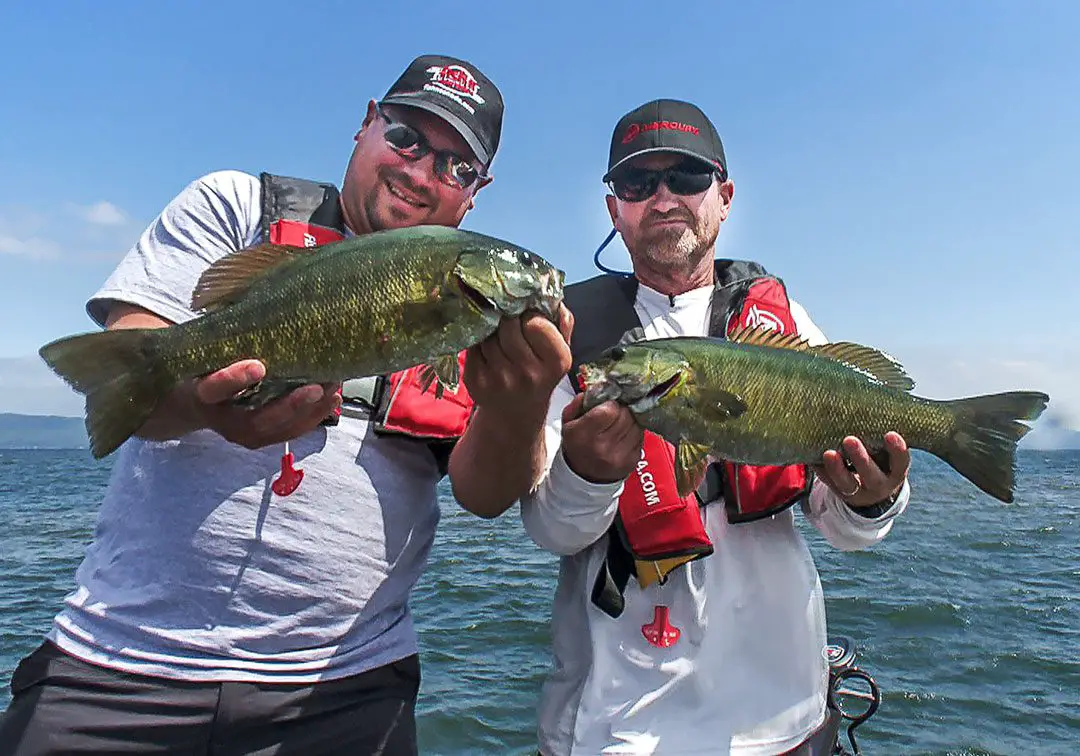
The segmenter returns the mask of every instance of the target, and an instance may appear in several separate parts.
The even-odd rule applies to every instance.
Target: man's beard
[[[665,227],[652,230],[643,235],[640,240],[644,256],[658,265],[681,267],[695,267],[714,245],[717,235],[706,236],[706,228],[691,226]]]

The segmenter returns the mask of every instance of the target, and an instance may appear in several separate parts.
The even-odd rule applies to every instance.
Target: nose
[[[433,153],[428,153],[415,160],[410,160],[398,154],[398,163],[401,171],[407,174],[414,183],[430,190],[437,188],[437,178],[435,174],[435,158]]]
[[[663,213],[681,207],[681,204],[676,195],[669,190],[665,182],[661,182],[658,187],[653,199],[653,206],[656,211]]]

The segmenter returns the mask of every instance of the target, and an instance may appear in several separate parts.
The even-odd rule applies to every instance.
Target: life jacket
[[[454,392],[446,391],[437,399],[432,389],[421,391],[421,365],[394,373],[346,381],[342,388],[342,406],[325,424],[336,425],[341,414],[368,418],[377,434],[408,437],[429,443],[444,473],[450,448],[463,433],[472,409],[472,402],[463,383]],[[274,175],[265,172],[260,175],[262,194],[262,238],[269,243],[305,247],[313,247],[346,239],[346,223],[340,205],[338,189],[332,184]],[[465,352],[458,354],[459,366],[463,371]]]
[[[711,463],[698,490],[685,497],[678,496],[674,470],[675,448],[661,437],[646,430],[640,462],[624,483],[615,520],[608,534],[608,551],[592,592],[593,603],[614,618],[622,614],[624,589],[631,576],[636,576],[642,587],[665,581],[670,572],[688,562],[710,555],[714,551],[701,517],[700,507],[723,497],[726,515],[731,523],[744,523],[775,515],[808,495],[813,476],[807,465],[755,466],[725,462]],[[717,260],[708,335],[726,337],[740,327],[767,324],[785,333],[797,333],[783,280],[768,274],[762,266],[750,261]],[[564,300],[575,316],[570,379],[579,391],[576,375],[580,364],[596,359],[628,331],[641,326],[634,308],[638,286],[637,278],[603,275],[568,286]]]

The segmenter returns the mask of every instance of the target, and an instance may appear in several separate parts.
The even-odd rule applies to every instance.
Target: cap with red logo
[[[445,56],[427,55],[416,58],[386,93],[380,104],[394,104],[421,108],[438,116],[449,123],[466,141],[479,161],[485,166],[489,166],[499,144],[503,114],[503,98],[495,85],[473,65],[463,60]]]
[[[687,102],[669,99],[657,99],[640,106],[621,118],[615,128],[610,148],[608,170],[602,180],[607,183],[614,172],[634,157],[644,154],[658,152],[676,152],[696,158],[715,167],[723,180],[727,180],[727,167],[722,142],[713,124],[697,106]]]

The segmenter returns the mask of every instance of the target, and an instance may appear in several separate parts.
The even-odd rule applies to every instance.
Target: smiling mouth
[[[422,208],[426,206],[425,204],[418,199],[405,193],[402,189],[389,181],[386,181],[386,185],[389,191],[392,195],[413,207]]]

